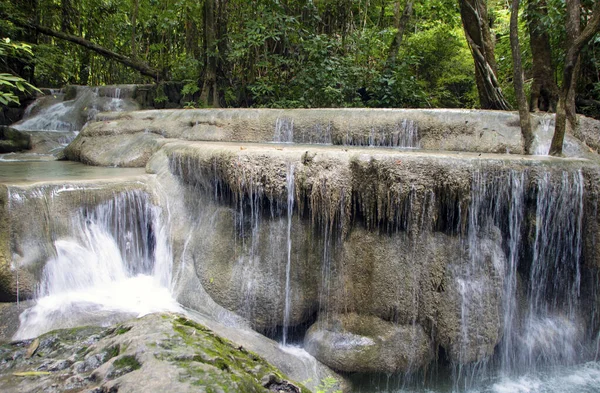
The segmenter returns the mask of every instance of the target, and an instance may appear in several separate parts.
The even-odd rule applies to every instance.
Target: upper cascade
[[[125,85],[121,86],[107,86],[94,88],[83,86],[70,86],[64,89],[56,90],[50,89],[46,91],[46,95],[37,99],[26,108],[23,119],[10,126],[14,129],[19,131],[31,140],[30,149],[25,153],[13,153],[0,155],[0,161],[10,161],[53,160],[75,138],[86,122],[92,119],[100,112],[115,112],[136,110],[140,108],[139,104],[131,98],[132,86]]]
[[[57,91],[51,90],[49,95],[44,96],[36,100],[26,108],[24,116],[22,120],[12,125],[13,128],[26,131],[45,131],[76,132],[80,131],[84,124],[95,117],[100,112],[109,112],[130,111],[139,109],[139,105],[130,98],[130,94],[127,94],[127,86],[122,87],[116,86],[105,86],[101,88],[97,88],[82,86],[72,86]]]
[[[89,122],[65,152],[69,159],[95,165],[118,166],[144,166],[152,154],[173,139],[213,142],[308,144],[431,150],[505,154],[523,154],[523,148],[517,113],[511,112],[453,109],[191,109],[187,110],[152,110],[104,113]],[[564,150],[567,157],[589,157],[592,149],[599,148],[592,129],[599,129],[597,121],[582,118],[583,128],[592,128],[575,136],[567,135]],[[535,132],[534,151],[539,155],[547,155],[553,120],[551,114],[533,115]]]

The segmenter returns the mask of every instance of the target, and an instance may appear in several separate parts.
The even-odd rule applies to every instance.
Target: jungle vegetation
[[[0,0],[0,37],[31,49],[0,54],[0,75],[14,75],[35,86],[58,87],[68,84],[94,85],[180,81],[187,105],[199,107],[432,107],[505,109],[521,109],[522,127],[529,121],[523,115],[529,111],[557,111],[557,134],[564,117],[565,129],[576,126],[575,111],[600,118],[600,34],[600,2],[593,0],[257,0]]]

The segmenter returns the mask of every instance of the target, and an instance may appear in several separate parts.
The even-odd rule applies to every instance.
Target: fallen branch
[[[161,72],[151,67],[147,64],[143,62],[112,51],[78,36],[71,35],[29,22],[6,15],[2,15],[3,19],[8,20],[17,26],[34,30],[42,34],[54,37],[59,39],[68,41],[84,47],[110,59],[112,59],[126,66],[138,71],[143,75],[150,77],[157,81],[161,79]]]

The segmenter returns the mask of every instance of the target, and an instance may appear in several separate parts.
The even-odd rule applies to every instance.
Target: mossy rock
[[[297,393],[310,391],[300,384],[291,381],[280,371],[258,355],[220,336],[208,328],[179,315],[167,314],[152,314],[140,319],[127,322],[110,328],[86,327],[53,331],[43,335],[37,339],[15,342],[0,346],[0,391],[34,392],[48,390],[51,386],[56,392],[85,391],[125,391],[134,393],[151,391],[204,392],[270,392],[274,386],[280,391]]]

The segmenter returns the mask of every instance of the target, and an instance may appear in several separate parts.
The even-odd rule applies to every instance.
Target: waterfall
[[[538,363],[561,364],[575,362],[577,355],[576,344],[583,334],[579,320],[578,310],[581,281],[580,262],[582,243],[583,199],[583,176],[580,170],[572,173],[563,171],[557,180],[558,174],[544,173],[538,180],[537,184],[535,237],[533,251],[533,258],[529,275],[529,303],[522,346],[526,350],[521,354],[522,362],[530,369],[535,369]]]
[[[508,243],[509,243],[507,261],[505,272],[503,298],[503,318],[504,322],[503,327],[503,338],[501,346],[501,362],[502,368],[505,373],[512,373],[515,369],[515,361],[513,355],[516,344],[516,335],[514,330],[518,328],[517,311],[517,296],[518,274],[517,270],[519,259],[519,254],[521,247],[521,232],[524,218],[525,180],[525,174],[511,171],[510,182],[510,193],[508,219],[509,220]]]
[[[115,195],[111,200],[91,208],[81,208],[73,217],[69,235],[55,240],[54,245],[56,255],[48,260],[43,270],[34,306],[24,311],[20,316],[21,325],[14,339],[30,338],[52,329],[79,326],[92,323],[110,324],[123,319],[159,311],[176,311],[180,308],[170,294],[171,270],[172,259],[165,230],[161,229],[161,211],[151,203],[148,195],[140,191],[129,191]]]
[[[294,123],[293,119],[283,118],[278,117],[276,120],[273,141],[280,143],[294,143]]]
[[[365,136],[357,135],[351,135],[348,131],[343,139],[343,144],[350,146],[388,147],[413,148],[420,148],[420,141],[417,121],[407,119],[403,119],[394,126],[389,128],[379,128],[371,127],[369,134]]]
[[[285,300],[283,324],[283,337],[282,342],[284,346],[287,344],[287,338],[290,319],[291,298],[290,279],[292,252],[292,242],[291,237],[292,223],[294,204],[294,194],[295,190],[294,183],[294,164],[289,164],[286,176],[287,190],[287,257],[285,283]]]
[[[26,109],[24,119],[11,126],[17,129],[27,131],[46,131],[75,132],[81,130],[86,121],[91,120],[98,112],[107,111],[121,111],[138,109],[138,105],[132,101],[120,98],[121,94],[121,89],[117,87],[107,97],[99,95],[98,88],[77,87],[76,96],[71,100],[64,100],[64,94],[43,97],[35,101]]]
[[[536,130],[534,139],[533,144],[533,150],[535,155],[548,155],[550,147],[554,129],[553,127],[554,123],[554,119],[552,115],[545,115],[539,120],[539,125]]]
[[[493,287],[480,281],[478,277],[495,276],[502,282],[502,312],[501,317],[502,339],[495,354],[501,375],[509,376],[524,370],[533,371],[555,365],[573,364],[578,360],[577,345],[583,336],[579,302],[581,284],[580,259],[582,246],[583,198],[583,176],[581,171],[511,171],[501,170],[494,172],[475,171],[473,175],[467,239],[470,262],[463,266],[457,277],[461,299],[461,356],[466,358],[477,342],[470,342],[470,338],[479,337],[478,326],[472,322],[474,316],[469,314],[485,301],[484,293],[494,291]],[[480,382],[488,372],[489,353],[479,361],[455,368],[455,389],[467,389]],[[493,272],[483,273],[486,268],[485,256],[490,247],[481,236],[497,233],[495,242],[501,241],[504,256],[492,252]],[[526,222],[527,207],[525,202],[527,193],[535,196],[534,219]],[[527,294],[519,290],[520,281],[527,280]],[[535,234],[532,240],[523,238],[524,231]],[[526,255],[531,255],[530,263]],[[523,295],[528,300],[524,304]]]

